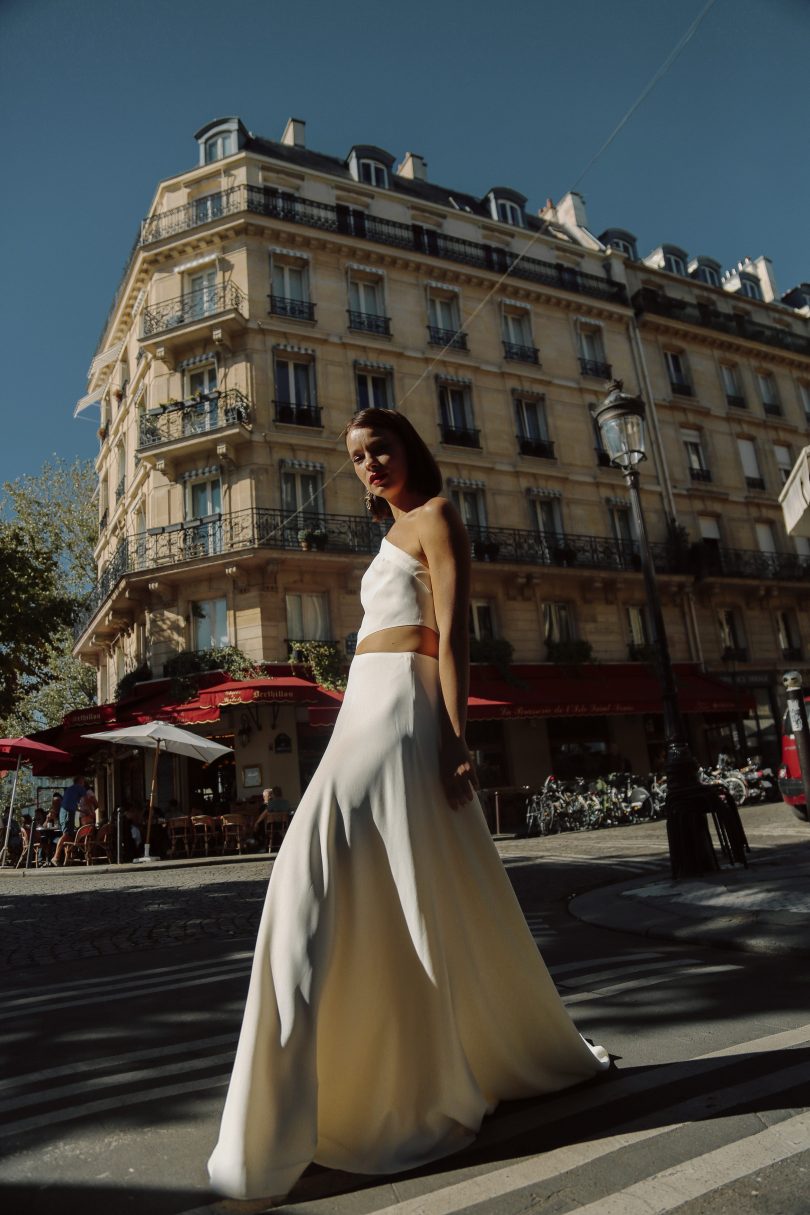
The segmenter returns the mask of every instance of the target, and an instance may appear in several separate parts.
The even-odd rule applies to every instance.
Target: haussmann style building
[[[641,488],[683,706],[698,756],[708,759],[720,749],[774,751],[782,668],[800,666],[810,639],[810,542],[786,536],[777,497],[810,426],[810,290],[804,285],[779,298],[768,259],[745,260],[732,270],[667,244],[640,259],[633,234],[613,227],[595,237],[576,193],[532,213],[518,189],[495,185],[481,198],[432,182],[422,157],[356,144],[344,158],[308,150],[304,122],[291,118],[279,142],[256,137],[235,117],[202,127],[197,165],[160,183],[124,271],[76,410],[100,410],[98,580],[78,626],[75,653],[98,671],[98,706],[66,718],[61,742],[78,748],[84,731],[162,715],[233,745],[233,762],[209,771],[189,760],[166,761],[159,792],[191,806],[242,800],[272,782],[295,802],[326,746],[340,697],[317,683],[350,658],[360,617],[359,581],[383,533],[369,520],[339,432],[355,408],[371,404],[402,408],[427,441],[470,531],[473,558],[471,742],[486,786],[538,785],[552,771],[561,776],[607,770],[617,751],[642,774],[661,762],[663,731],[636,540],[623,478],[607,461],[589,411],[615,376],[647,401],[651,457],[642,468]],[[108,804],[144,797],[143,760],[107,752],[95,757],[106,774],[102,793]],[[242,656],[262,667],[243,679]],[[230,655],[220,670],[210,651]]]

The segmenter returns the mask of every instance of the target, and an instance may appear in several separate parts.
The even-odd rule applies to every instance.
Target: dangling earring
[[[372,509],[372,505],[374,498],[370,490],[366,490],[364,496],[364,502],[366,510],[371,513]]]

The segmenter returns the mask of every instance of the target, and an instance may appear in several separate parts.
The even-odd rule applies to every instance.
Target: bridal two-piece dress
[[[448,806],[439,775],[437,747],[440,694],[437,660],[412,652],[355,655],[333,736],[295,814],[273,869],[260,928],[241,1033],[217,1145],[208,1164],[213,1187],[237,1199],[286,1194],[310,1162],[357,1173],[388,1174],[412,1168],[465,1147],[499,1101],[556,1091],[586,1079],[610,1065],[604,1049],[587,1045],[568,1017],[536,947],[492,841],[477,799],[455,811]],[[361,582],[364,622],[358,640],[381,628],[409,623],[436,628],[429,571],[405,551],[385,540]]]

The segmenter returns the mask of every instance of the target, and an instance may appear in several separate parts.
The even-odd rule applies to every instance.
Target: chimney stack
[[[415,180],[423,181],[427,180],[427,162],[419,155],[408,151],[397,170],[398,175]]]
[[[288,146],[305,147],[305,121],[291,117],[288,120],[283,134],[281,138],[281,143]]]

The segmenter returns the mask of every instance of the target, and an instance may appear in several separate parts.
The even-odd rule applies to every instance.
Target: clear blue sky
[[[104,318],[140,219],[147,211],[157,182],[196,163],[195,129],[216,116],[238,114],[253,133],[278,139],[290,114],[306,120],[309,147],[343,156],[355,142],[378,143],[398,158],[408,149],[426,156],[433,181],[482,195],[493,184],[510,185],[526,194],[533,210],[566,191],[702,9],[706,0],[407,0],[284,0],[1,0],[0,5],[0,103],[5,116],[2,257],[3,414],[6,440],[0,447],[0,479],[38,470],[51,454],[95,455],[97,409],[72,420]],[[781,291],[810,278],[810,149],[807,136],[810,0],[716,0],[693,40],[582,184],[593,231],[616,225],[637,233],[642,256],[664,240],[731,265],[746,255],[770,255]]]

